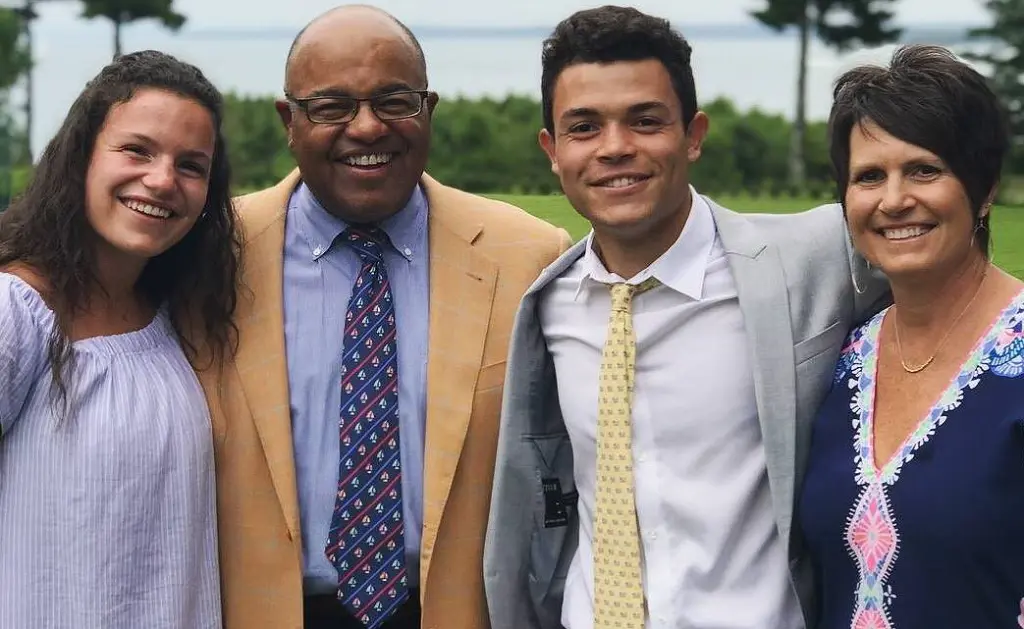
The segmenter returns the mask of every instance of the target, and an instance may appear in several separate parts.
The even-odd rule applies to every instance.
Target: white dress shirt
[[[736,289],[708,204],[691,189],[693,206],[680,238],[648,268],[628,281],[636,285],[653,275],[662,284],[634,298],[633,311],[637,348],[633,420],[635,496],[640,534],[647,629],[798,629],[804,624],[791,582],[785,544],[779,537],[772,510],[766,463],[756,406],[749,347]],[[560,403],[574,452],[574,474],[579,496],[579,547],[569,567],[561,621],[567,629],[593,629],[593,535],[594,531],[598,376],[610,310],[610,292],[606,284],[625,280],[607,271],[594,251],[591,233],[585,255],[543,291],[540,308],[541,326],[556,367]]]

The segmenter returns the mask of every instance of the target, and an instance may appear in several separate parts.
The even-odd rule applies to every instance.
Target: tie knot
[[[353,247],[364,262],[370,258],[375,261],[381,261],[383,257],[383,246],[389,242],[388,236],[382,229],[375,227],[350,226],[345,230],[343,238]]]
[[[618,283],[611,285],[612,310],[627,312],[630,310],[631,301],[634,296],[642,293],[660,284],[656,278],[651,277],[638,285],[634,285],[625,283]]]
[[[612,311],[629,311],[631,300],[635,290],[635,286],[625,283],[619,283],[611,285]]]

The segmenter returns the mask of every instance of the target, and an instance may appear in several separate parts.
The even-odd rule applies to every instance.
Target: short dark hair
[[[553,110],[553,94],[556,81],[565,68],[576,63],[602,63],[656,59],[664,65],[670,77],[682,109],[684,126],[688,126],[697,112],[697,99],[691,63],[692,49],[684,37],[672,28],[667,20],[646,14],[634,8],[607,5],[602,7],[578,11],[559,23],[543,44],[541,89],[544,124],[549,133],[554,131]]]
[[[1005,157],[1011,144],[1006,112],[985,77],[943,47],[930,45],[908,45],[896,49],[888,68],[866,65],[849,70],[839,77],[835,85],[829,122],[830,154],[840,203],[844,203],[849,180],[850,136],[855,126],[871,122],[898,139],[930,151],[943,160],[964,186],[978,230],[976,242],[987,256],[989,245],[989,216],[980,217],[981,208],[999,183]]]
[[[201,217],[181,241],[147,263],[138,281],[138,288],[154,306],[168,305],[174,327],[191,360],[199,353],[189,338],[194,338],[219,357],[233,351],[237,333],[234,318],[240,247],[230,189],[230,169],[222,130],[223,110],[222,96],[199,69],[162,52],[148,50],[119,56],[90,81],[72,105],[63,123],[43,152],[25,191],[0,217],[0,267],[22,263],[46,279],[47,302],[55,312],[57,323],[50,338],[49,353],[57,394],[67,402],[62,372],[72,357],[67,332],[69,323],[97,286],[93,246],[95,234],[86,217],[86,180],[96,140],[113,106],[129,101],[140,89],[160,89],[197,101],[212,115],[216,136],[206,201]]]

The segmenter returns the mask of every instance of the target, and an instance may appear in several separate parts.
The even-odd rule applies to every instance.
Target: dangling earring
[[[854,254],[851,260],[851,279],[854,289],[857,294],[864,294],[865,290],[860,287],[857,281],[856,261],[861,258],[855,254]],[[870,261],[864,259],[866,270],[870,271],[872,267]]]
[[[990,217],[990,212],[991,204],[986,203],[982,209],[990,211],[988,213],[980,215],[972,233],[970,244],[970,248],[973,249],[976,243],[976,237],[979,231],[984,230],[988,231],[988,246],[989,252],[987,257],[990,264],[994,263],[994,257],[991,253],[992,249],[992,241],[991,232],[985,223],[985,219]]]
[[[994,250],[992,237],[991,230],[989,230],[987,225],[983,225],[979,220],[979,224],[974,231],[985,230],[988,236],[988,251],[986,256],[989,264],[994,264]],[[974,237],[972,234],[972,245]]]

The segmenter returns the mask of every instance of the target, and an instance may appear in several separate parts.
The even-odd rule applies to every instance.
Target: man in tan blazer
[[[571,245],[568,234],[512,206],[451,189],[424,174],[432,114],[438,95],[427,91],[422,52],[412,35],[388,14],[366,7],[340,7],[315,19],[297,36],[286,69],[286,99],[277,105],[299,168],[276,186],[238,199],[244,254],[244,280],[238,315],[239,347],[231,365],[201,373],[214,421],[225,629],[409,628],[482,629],[489,627],[482,563],[508,343],[519,299],[542,270]],[[349,559],[341,558],[344,540],[329,552],[343,500],[359,490],[339,483],[339,437],[347,444],[342,409],[359,402],[342,400],[343,330],[350,296],[364,284],[366,267],[346,239],[355,227],[382,229],[383,265],[373,267],[389,277],[397,324],[398,406],[401,473],[401,506],[392,525],[403,524],[405,549],[368,584],[355,584],[360,560],[370,561],[384,542]],[[342,454],[341,469],[353,461]]]

